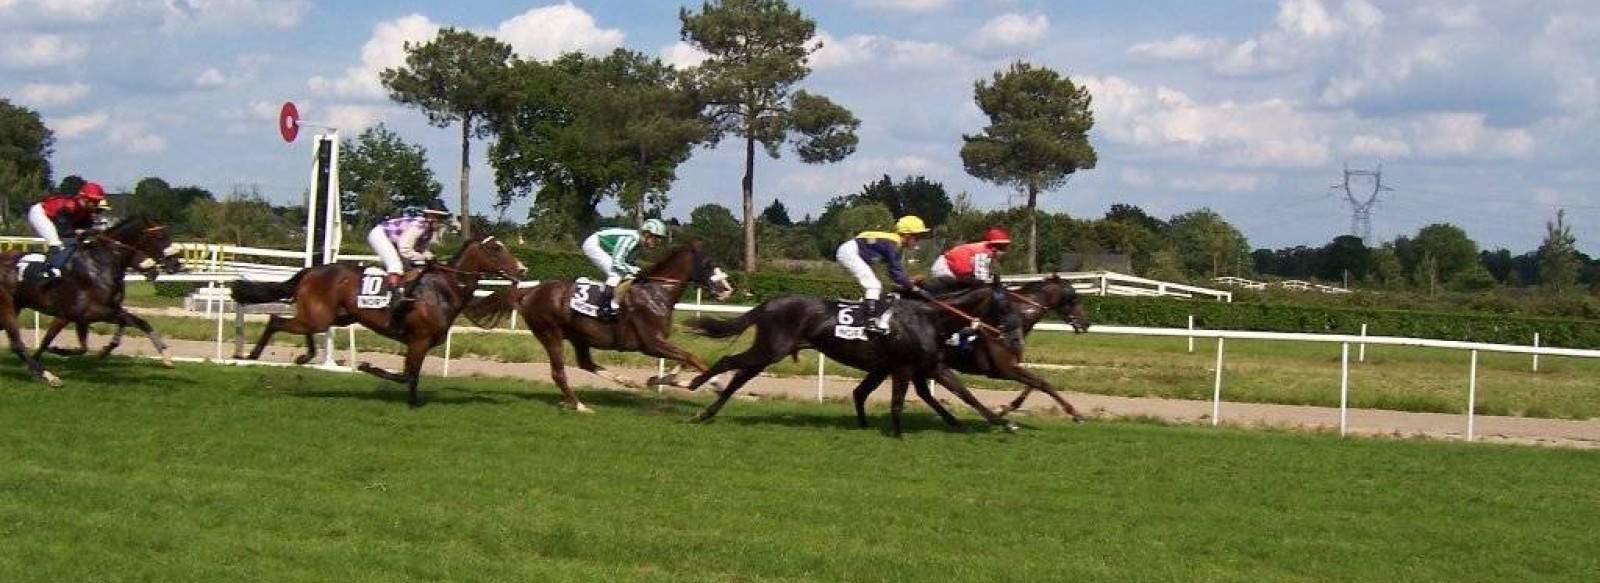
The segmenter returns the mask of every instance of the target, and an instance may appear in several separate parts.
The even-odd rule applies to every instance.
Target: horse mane
[[[123,218],[105,229],[106,233],[118,233],[125,229],[139,226],[150,221],[147,215],[141,213],[131,215]]]
[[[661,259],[654,262],[647,268],[641,271],[640,277],[666,277],[662,274],[674,268],[680,257],[687,255],[691,260],[700,250],[700,243],[698,239],[694,239],[687,242],[671,248]],[[691,263],[690,268],[694,268]]]

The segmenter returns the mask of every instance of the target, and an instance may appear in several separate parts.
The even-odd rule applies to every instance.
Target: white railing
[[[1002,276],[1002,281],[1009,283],[1023,283],[1041,280],[1056,275],[1070,282],[1078,292],[1094,295],[1126,295],[1188,298],[1203,297],[1231,303],[1233,292],[1161,281],[1108,271],[1089,272],[1065,272],[1053,274],[1037,274]]]

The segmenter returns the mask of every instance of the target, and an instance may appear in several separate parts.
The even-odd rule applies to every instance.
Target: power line
[[[1371,213],[1380,192],[1394,190],[1382,184],[1382,168],[1380,164],[1376,170],[1351,170],[1346,162],[1343,174],[1343,182],[1329,188],[1334,189],[1342,189],[1346,198],[1352,208],[1350,235],[1358,237],[1364,242],[1371,241]],[[1370,177],[1372,181],[1372,191],[1360,199],[1351,189],[1352,177],[1362,179]]]

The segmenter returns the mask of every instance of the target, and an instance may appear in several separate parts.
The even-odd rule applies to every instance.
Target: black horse
[[[87,332],[89,323],[108,322],[117,324],[118,328],[112,340],[99,354],[103,357],[109,355],[119,344],[124,329],[130,325],[142,331],[151,341],[165,366],[172,367],[174,362],[166,355],[167,344],[145,319],[124,310],[125,275],[131,268],[143,271],[150,277],[158,267],[171,271],[180,270],[179,257],[168,230],[160,221],[144,216],[132,216],[103,231],[92,231],[85,234],[62,274],[52,279],[24,278],[17,286],[14,296],[17,309],[30,308],[55,317],[41,341],[34,357],[41,356],[68,323],[75,323],[80,347],[76,350],[50,349],[59,354],[75,355],[87,352]]]
[[[61,386],[61,379],[45,369],[33,355],[29,353],[21,335],[18,322],[18,310],[14,297],[19,278],[15,266],[20,255],[16,253],[0,253],[0,328],[4,328],[10,350],[22,360],[30,375],[43,381],[53,387]]]
[[[981,375],[996,379],[1017,381],[1025,385],[1025,389],[1011,402],[999,409],[999,415],[1005,415],[1019,408],[1034,390],[1042,391],[1055,400],[1066,414],[1077,422],[1084,421],[1083,416],[1048,382],[1021,366],[1022,351],[1019,345],[982,335],[958,333],[952,342],[944,343],[945,362],[960,372]],[[1091,325],[1079,297],[1071,284],[1055,274],[1042,280],[1026,283],[1018,289],[1006,292],[1018,304],[1017,308],[1024,336],[1051,311],[1055,312],[1078,333],[1086,332]],[[869,395],[879,387],[887,375],[887,371],[875,371],[863,379],[852,394],[859,422],[865,424],[864,404]],[[961,283],[948,279],[939,278],[925,281],[922,285],[933,291],[958,287]]]
[[[741,386],[776,361],[808,347],[855,368],[893,378],[891,409],[893,436],[901,436],[901,414],[908,385],[914,383],[918,394],[950,425],[960,428],[961,423],[933,399],[928,384],[930,378],[951,391],[991,423],[1011,430],[1015,426],[986,408],[966,388],[942,360],[941,341],[958,330],[973,325],[1013,343],[1021,343],[1021,320],[1003,288],[997,284],[959,290],[944,298],[930,298],[926,301],[903,299],[894,302],[888,334],[857,339],[839,337],[836,327],[854,323],[842,320],[832,301],[806,296],[782,296],[765,301],[735,319],[701,317],[688,324],[699,333],[714,338],[729,338],[755,325],[757,335],[749,350],[721,358],[689,384],[692,390],[722,372],[737,371],[716,400],[694,419],[698,421],[710,420]],[[977,323],[967,314],[983,314]]]

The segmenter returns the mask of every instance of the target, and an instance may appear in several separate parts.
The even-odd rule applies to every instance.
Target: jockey
[[[890,276],[897,285],[909,290],[917,286],[908,278],[901,265],[901,247],[915,244],[917,237],[929,230],[918,216],[906,215],[895,222],[895,232],[863,231],[837,247],[836,258],[858,281],[864,289],[863,307],[868,318],[867,331],[874,333],[887,332],[878,324],[878,318],[881,314],[878,302],[883,287],[871,267],[871,262],[880,261],[887,265]]]
[[[386,274],[385,283],[401,301],[409,299],[408,294],[402,293],[401,284],[406,266],[419,267],[433,260],[434,256],[430,248],[449,221],[451,214],[441,201],[433,200],[415,216],[403,216],[390,218],[381,222],[369,231],[367,240],[382,262]]]
[[[983,241],[974,242],[956,246],[942,254],[930,268],[931,276],[966,280],[988,281],[997,259],[1008,250],[1011,242],[1008,232],[1004,228],[996,226],[987,230]]]
[[[647,248],[654,248],[666,235],[666,226],[661,220],[652,218],[645,221],[639,230],[623,228],[608,228],[597,231],[589,236],[582,242],[581,247],[586,257],[606,275],[605,286],[599,303],[602,319],[608,319],[614,317],[619,306],[614,296],[616,287],[626,277],[633,277],[640,269],[632,264],[632,257],[641,243]]]
[[[85,182],[76,196],[61,194],[50,195],[30,207],[27,212],[28,222],[39,236],[45,240],[48,249],[46,263],[49,268],[46,277],[57,277],[62,273],[77,243],[77,235],[86,230],[93,228],[99,213],[110,208],[103,188],[96,182]],[[64,242],[61,237],[62,232],[73,234],[73,238]]]

